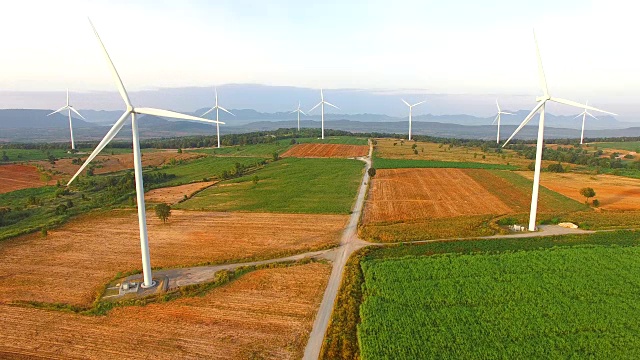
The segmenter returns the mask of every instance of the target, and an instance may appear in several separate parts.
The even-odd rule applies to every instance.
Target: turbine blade
[[[401,99],[403,103],[410,107],[412,106],[408,103],[408,102],[403,99]]]
[[[498,103],[498,101],[496,98],[496,104],[498,111],[499,114],[501,111],[500,107]]]
[[[66,105],[57,110],[52,112],[47,115],[48,116],[52,115],[66,109],[67,107]]]
[[[338,109],[340,108],[326,101],[324,101],[325,104],[335,108]]]
[[[86,120],[86,118],[85,118],[75,109],[71,106],[69,106],[69,109],[75,113],[83,119]]]
[[[541,58],[538,44],[535,32],[535,29],[534,31],[534,40],[536,48],[538,67],[539,79],[541,87],[545,96],[548,96],[548,89],[544,72]]]
[[[426,102],[426,100],[419,102],[412,105],[412,107],[414,107],[418,105],[422,104]]]
[[[232,116],[236,116],[231,112],[222,107],[218,106],[219,109],[232,115]]]
[[[309,112],[313,111],[313,110],[322,104],[322,102],[319,103],[312,108],[307,112]]]
[[[66,96],[67,106],[69,106],[69,91],[67,87],[66,92]]]
[[[597,117],[588,112],[585,113],[594,119],[599,120]]]
[[[578,118],[582,116],[583,116],[584,113],[581,113],[579,114],[572,119],[574,119]]]
[[[567,105],[576,107],[581,109],[588,110],[596,111],[607,114],[611,115],[616,116],[617,114],[598,109],[597,108],[586,105],[580,104],[580,103],[569,100],[558,98],[552,98],[549,100],[559,103]]]
[[[179,119],[193,121],[197,121],[209,123],[215,123],[224,124],[224,122],[220,122],[215,120],[211,120],[193,116],[171,111],[159,109],[151,108],[135,108],[135,113],[140,114],[150,115],[162,117]]]
[[[306,116],[308,115],[304,112],[305,111],[300,110],[298,110],[299,112]]]
[[[127,106],[131,106],[131,103],[127,93],[120,77],[101,39],[96,29],[89,18],[89,21],[96,37],[103,51],[104,55],[106,59],[109,64],[112,75],[115,81],[119,92],[124,101]]]
[[[323,94],[323,90],[321,87],[321,100],[323,100],[324,99]]]
[[[499,115],[497,115],[491,125],[493,125],[497,122]]]
[[[207,111],[200,116],[203,117],[208,114],[212,111],[216,109],[215,105],[214,107],[211,108]]]
[[[104,148],[117,134],[122,128],[130,113],[130,111],[126,111],[116,123],[112,127],[87,159],[67,184],[68,187],[86,167]]]
[[[546,100],[538,103],[534,108],[514,132],[507,140],[503,145],[503,147],[507,145],[514,136],[529,122],[538,111],[546,102]]]
[[[500,114],[515,115],[514,113],[506,112],[501,111]]]

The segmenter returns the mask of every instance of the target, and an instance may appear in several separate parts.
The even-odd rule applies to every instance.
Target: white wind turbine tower
[[[411,140],[412,134],[412,108],[416,106],[426,102],[426,100],[411,105],[406,101],[403,99],[401,99],[403,103],[407,105],[409,108],[409,127],[408,140]]]
[[[539,110],[540,116],[537,140],[535,168],[532,195],[529,225],[529,231],[535,231],[538,196],[542,155],[544,127],[545,104],[550,101],[583,109],[601,112],[613,115],[615,114],[608,112],[572,101],[559,98],[551,97],[548,90],[541,59],[536,37],[534,31],[534,40],[536,47],[538,69],[540,84],[543,92],[543,96],[537,98],[537,104],[534,108],[504,144],[503,147],[507,145],[510,141],[533,117]]]
[[[70,131],[71,142],[72,150],[75,150],[75,145],[73,133],[72,120],[71,113],[72,111],[83,119],[86,120],[69,102],[69,91],[67,88],[66,105],[55,111],[47,115],[48,116],[55,114],[64,110],[68,110],[68,115]]]
[[[200,116],[202,116],[203,117],[211,112],[211,111],[216,110],[216,119],[217,141],[217,148],[221,147],[220,143],[220,139],[219,124],[221,124],[221,122],[219,122],[219,110],[222,110],[232,115],[232,116],[236,116],[234,114],[222,107],[218,105],[218,100],[217,87],[215,90],[215,106],[210,109]]]
[[[582,116],[583,118],[582,122],[581,139],[580,144],[583,144],[584,135],[585,123],[586,117],[587,115],[593,118],[594,119],[598,120],[599,119],[587,111],[587,109],[585,108],[582,113],[581,113],[574,118],[574,119],[579,117]],[[588,101],[587,100],[586,105],[588,105]]]
[[[126,107],[124,114],[120,117],[80,168],[76,174],[72,177],[67,186],[71,184],[76,178],[86,167],[117,134],[123,127],[130,114],[131,120],[133,143],[134,167],[136,191],[138,216],[140,236],[142,263],[144,283],[142,285],[143,288],[155,286],[152,278],[146,222],[141,156],[138,131],[137,114],[152,115],[156,116],[211,123],[217,123],[217,121],[204,119],[171,111],[152,108],[137,108],[132,105],[121,79],[102,42],[94,26],[89,19],[91,26],[100,45],[107,61],[119,92],[125,103]]]
[[[299,103],[297,109],[290,112],[291,113],[297,113],[297,129],[299,132],[300,128],[300,113],[301,113],[306,116],[307,114],[302,111],[300,107],[301,107],[300,101]]]
[[[321,138],[324,139],[324,104],[328,105],[337,109],[339,109],[338,107],[324,100],[323,91],[321,88],[321,102],[320,102],[307,112],[309,112],[309,113],[319,106],[321,106],[321,120],[322,134]]]
[[[497,115],[492,124],[492,125],[497,123],[497,143],[499,143],[500,137],[500,130],[501,114],[510,115],[514,115],[513,113],[505,112],[501,111],[501,109],[498,103],[497,98],[496,100],[496,104],[498,111]]]

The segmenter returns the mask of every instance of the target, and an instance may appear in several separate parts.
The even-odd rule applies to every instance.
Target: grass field
[[[563,357],[637,358],[640,354],[640,342],[636,335],[640,328],[640,303],[637,291],[640,281],[636,275],[640,270],[640,248],[590,246],[492,254],[456,255],[364,262],[362,266],[365,278],[364,300],[360,310],[362,322],[358,329],[363,359],[386,359],[394,357],[415,358],[553,358]]]
[[[6,151],[6,155],[10,158],[8,162],[21,162],[30,161],[47,160],[49,155],[52,155],[56,158],[60,159],[64,158],[87,157],[93,150],[93,148],[82,148],[78,149],[79,154],[74,154],[68,153],[68,150],[58,149],[49,149],[45,150],[31,149],[6,149],[0,148],[0,154]],[[103,150],[102,154],[117,154],[130,153],[133,151],[129,148],[108,148]],[[1,159],[0,163],[2,163]]]
[[[199,210],[230,211],[248,211],[294,213],[348,214],[354,201],[363,170],[363,163],[357,160],[335,159],[310,159],[289,158],[270,163],[259,171],[243,177],[223,182],[199,193],[190,199],[177,205],[177,208]],[[254,183],[255,176],[259,182]]]
[[[453,168],[476,169],[488,169],[511,170],[515,170],[519,168],[512,165],[487,163],[471,162],[442,161],[438,160],[423,160],[401,159],[391,159],[376,157],[375,156],[373,166],[377,169],[415,168]]]
[[[213,155],[222,156],[245,157],[255,157],[272,158],[274,152],[281,154],[288,150],[292,146],[290,140],[280,140],[272,143],[258,144],[231,146],[227,146],[219,148],[193,149],[187,150],[190,152],[203,153]]]
[[[221,157],[207,156],[202,158],[190,161],[186,163],[150,171],[150,173],[164,173],[177,176],[165,185],[178,185],[193,182],[199,182],[208,179],[218,179],[222,176],[223,172],[234,172],[236,162],[247,167],[255,167],[264,162],[264,158],[256,157]]]
[[[607,149],[624,150],[632,152],[640,152],[640,141],[630,141],[626,142],[622,141],[623,142],[610,142],[592,143],[588,144],[592,147],[598,147],[598,149]]]
[[[225,285],[213,289],[202,295],[141,306],[129,306],[116,309],[103,316],[92,316],[0,304],[0,315],[3,320],[0,335],[0,359],[78,359],[82,358],[101,359],[127,358],[138,359],[300,359],[332,267],[318,262],[302,265],[253,271]]]
[[[361,145],[328,144],[327,144],[306,143],[304,144],[297,144],[282,154],[282,157],[296,157],[319,158],[353,158],[367,156],[369,152],[369,146]]]
[[[119,273],[140,269],[140,249],[137,213],[131,210],[115,210],[80,217],[55,230],[49,230],[48,235],[32,234],[11,239],[0,242],[0,304],[16,301],[35,301],[85,306],[92,303],[102,286]],[[337,244],[348,217],[344,215],[322,215],[290,214],[189,212],[173,210],[168,222],[163,223],[149,211],[147,218],[152,267],[173,267],[254,259],[272,258],[295,253],[331,247]]]

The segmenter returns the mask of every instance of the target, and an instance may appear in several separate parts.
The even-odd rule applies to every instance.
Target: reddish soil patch
[[[511,208],[460,169],[383,169],[379,170],[371,183],[369,194],[365,207],[364,223],[404,221],[409,220],[442,218],[468,215],[501,214],[512,212]]]
[[[96,165],[93,173],[100,174],[115,172],[133,168],[133,153],[128,154],[106,155],[100,155],[96,157],[92,163]],[[185,160],[189,160],[204,156],[204,154],[190,153],[179,153],[175,150],[165,150],[161,151],[143,152],[142,157],[143,167],[152,166],[161,166],[170,163],[173,158],[177,161]],[[56,171],[64,174],[71,175],[75,174],[81,166],[72,163],[73,159],[66,158],[58,160],[53,165],[46,161],[36,162],[47,170]],[[86,156],[82,160],[86,160]]]
[[[0,305],[0,314],[3,326],[0,335],[0,358],[21,358],[74,359],[78,358],[105,359],[124,358],[147,359],[300,359],[331,270],[330,265],[314,263],[292,267],[261,270],[250,273],[227,285],[214,289],[203,297],[185,298],[166,303],[118,308],[103,316],[86,316],[55,311]]]
[[[119,273],[141,268],[139,236],[137,213],[129,210],[116,210],[109,212],[77,219],[58,229],[49,230],[47,238],[32,234],[0,242],[0,304],[20,300],[54,303],[61,302],[85,306],[92,302],[103,285]],[[173,210],[168,223],[164,224],[150,211],[148,215],[149,240],[152,267],[167,267],[252,258],[272,258],[283,254],[322,248],[337,244],[349,215],[202,212]]]
[[[0,165],[0,193],[5,193],[28,188],[33,188],[55,184],[55,179],[48,182],[41,180],[41,175],[36,166],[12,164],[7,165]]]
[[[369,152],[369,146],[363,145],[324,144],[305,143],[307,144],[299,144],[294,146],[284,153],[283,152],[282,157],[295,157],[318,158],[350,158],[367,156]]]
[[[215,181],[211,181],[207,182],[200,182],[177,186],[155,189],[145,193],[145,201],[151,202],[173,204],[177,203],[184,199],[185,195],[188,199],[195,193],[204,189],[216,183]]]
[[[640,210],[640,179],[629,178],[625,177],[610,175],[595,175],[572,173],[559,174],[542,172],[541,175],[540,184],[545,187],[580,202],[584,202],[585,198],[580,193],[580,189],[587,187],[593,188],[596,193],[595,199],[598,199],[600,203],[600,208],[607,210]],[[522,172],[521,174],[529,179],[533,179],[533,172]]]

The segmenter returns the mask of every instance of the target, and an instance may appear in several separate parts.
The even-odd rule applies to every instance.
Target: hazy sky
[[[377,0],[352,1],[232,0],[204,1],[23,1],[3,2],[0,18],[0,69],[0,90],[9,91],[59,90],[68,87],[76,91],[101,90],[115,91],[111,77],[88,23],[87,16],[91,17],[129,90],[235,83],[253,83],[310,87],[382,89],[420,89],[432,93],[471,94],[539,94],[532,29],[536,29],[551,94],[582,99],[606,98],[609,103],[618,99],[634,99],[640,96],[640,52],[636,38],[640,31],[640,23],[636,18],[640,8],[634,0],[575,1],[571,0],[399,1]]]

